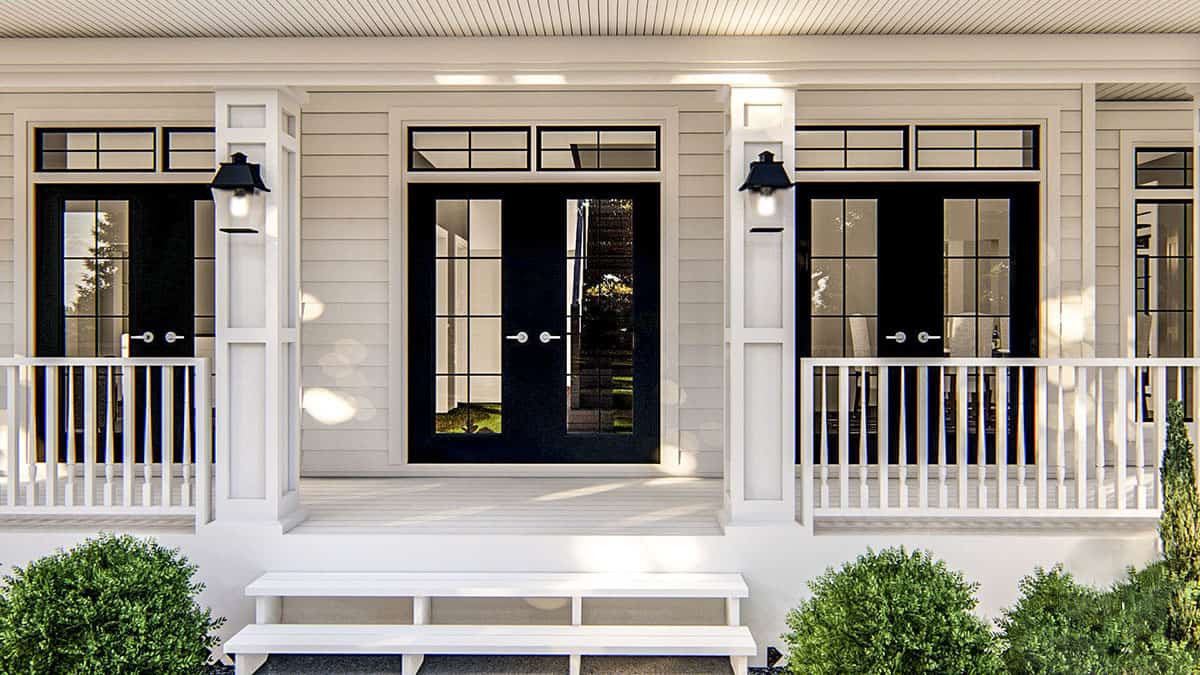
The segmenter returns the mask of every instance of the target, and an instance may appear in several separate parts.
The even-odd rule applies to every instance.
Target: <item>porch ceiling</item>
[[[291,0],[284,2],[229,0],[214,3],[197,0],[9,0],[0,19],[0,37],[392,37],[642,35],[739,35],[1161,33],[1200,33],[1200,3],[1177,0],[1153,0],[1131,4],[1128,0],[870,0],[537,0]]]

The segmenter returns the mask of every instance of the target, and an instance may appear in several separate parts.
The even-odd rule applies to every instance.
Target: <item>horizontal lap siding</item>
[[[389,431],[382,425],[399,423],[400,415],[389,410],[386,374],[390,347],[400,317],[388,317],[388,189],[394,177],[388,177],[388,110],[394,107],[517,106],[526,108],[671,106],[679,108],[679,320],[680,460],[703,475],[721,475],[723,261],[723,162],[724,104],[715,90],[677,91],[477,92],[313,92],[303,114],[303,168],[302,280],[305,294],[324,304],[323,313],[305,322],[303,334],[304,388],[322,387],[348,399],[369,418],[331,427],[305,416],[303,432],[303,469],[310,473],[336,473],[350,466],[388,472]]]
[[[1121,103],[1118,110],[1100,104],[1097,113],[1097,139],[1096,288],[1097,356],[1122,356],[1120,346],[1122,323],[1120,301],[1122,284],[1132,284],[1134,271],[1121,271],[1121,195],[1123,190],[1132,191],[1134,187],[1120,185],[1121,145],[1121,132],[1141,130],[1162,131],[1178,131],[1181,143],[1187,146],[1191,141],[1191,123],[1187,110],[1164,110],[1163,104],[1153,102]]]
[[[353,419],[331,426],[305,413],[302,423],[302,470],[321,472],[352,466],[387,466],[388,408],[389,291],[388,244],[388,147],[386,111],[346,113],[320,111],[306,108],[302,116],[301,193],[302,197],[301,278],[305,300],[322,309],[307,313],[302,332],[302,387],[306,390],[324,390],[351,404],[355,411]]]

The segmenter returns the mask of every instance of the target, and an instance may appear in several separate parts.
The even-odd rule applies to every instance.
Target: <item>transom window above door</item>
[[[659,171],[661,167],[661,129],[657,126],[616,125],[612,126],[584,125],[580,126],[412,126],[407,129],[407,169],[414,173],[465,171],[482,172],[510,172],[619,171],[626,172]],[[536,167],[532,160],[536,151]]]

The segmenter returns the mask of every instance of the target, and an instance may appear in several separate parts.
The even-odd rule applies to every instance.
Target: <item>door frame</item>
[[[552,398],[565,402],[561,395],[563,382],[557,373],[541,378],[549,413],[560,417],[546,426],[517,425],[512,436],[421,433],[422,417],[434,414],[435,382],[409,382],[409,438],[430,444],[419,453],[431,459],[418,462],[413,451],[413,464],[599,464],[659,464],[662,450],[659,444],[660,346],[656,343],[651,350],[635,347],[633,354],[635,374],[634,426],[645,431],[631,434],[569,433],[566,429],[566,412]],[[653,322],[653,336],[660,335],[658,226],[660,191],[658,182],[641,181],[624,183],[512,182],[477,185],[459,182],[410,184],[408,193],[414,205],[409,212],[423,219],[432,217],[438,200],[502,200],[507,208],[526,209],[550,219],[548,227],[562,227],[568,214],[559,207],[577,194],[602,199],[629,196],[641,202],[641,227],[653,230],[635,232],[634,243],[644,248],[633,259],[634,275],[650,281],[636,282],[635,303],[645,303],[634,316],[635,334],[652,329],[646,322]],[[409,261],[410,285],[422,299],[410,308],[409,320],[433,320],[436,310],[428,304],[434,289],[415,277],[435,269],[432,258],[420,264]],[[427,334],[415,326],[405,340],[409,350],[421,350],[424,356],[414,359],[424,373],[413,371],[413,377],[431,376],[433,326]],[[502,310],[503,334],[527,328],[531,336],[544,327],[560,326],[569,309],[564,307],[562,312],[547,313],[532,324],[512,323],[507,311]],[[508,379],[510,364],[502,370],[508,412],[526,403],[509,399],[508,392],[533,371],[528,362],[512,370],[513,380]],[[531,359],[526,350],[540,348],[535,337],[519,346],[504,340],[502,350],[518,361]],[[565,250],[547,249],[537,254],[559,266],[565,261]],[[561,278],[544,291],[562,300]],[[410,258],[418,253],[411,249],[417,237],[409,230]],[[489,455],[507,456],[499,462],[480,458]],[[504,283],[505,295],[514,292],[514,284]],[[501,266],[506,278],[515,272],[507,265]],[[505,254],[517,254],[519,263],[520,249],[505,248]],[[507,413],[503,413],[506,426],[514,421]],[[589,462],[584,457],[612,457]],[[412,396],[416,390],[426,390],[424,395]],[[427,316],[412,313],[431,309]],[[537,242],[549,245],[553,238]],[[543,196],[550,201],[536,202]]]
[[[389,411],[387,464],[319,474],[361,475],[365,470],[377,475],[425,476],[594,476],[647,477],[667,475],[694,475],[697,471],[694,459],[680,450],[679,323],[679,110],[678,106],[596,107],[498,104],[501,99],[486,94],[479,107],[395,107],[388,109],[389,187],[388,210],[389,310],[391,330],[389,334]],[[404,197],[410,184],[424,182],[507,183],[524,182],[618,183],[657,182],[659,186],[659,305],[660,323],[659,462],[655,464],[599,464],[593,463],[547,464],[494,463],[487,464],[409,463],[407,415],[408,364],[404,343],[408,332],[407,201]],[[407,170],[406,152],[407,126],[465,125],[469,126],[632,125],[659,125],[660,163],[658,171],[538,171],[535,165],[527,172],[492,172],[470,171],[411,173]],[[514,94],[508,101],[520,101],[520,94]]]

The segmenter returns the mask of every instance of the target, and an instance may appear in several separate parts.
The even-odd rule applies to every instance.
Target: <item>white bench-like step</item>
[[[267,654],[442,654],[465,655],[567,655],[570,659],[571,673],[578,673],[580,656],[611,655],[636,656],[730,656],[739,675],[746,671],[747,658],[757,653],[756,644],[748,628],[741,626],[609,626],[581,625],[559,626],[441,625],[347,625],[251,624],[225,643],[225,652],[237,655],[238,675],[246,675],[261,665]],[[405,675],[416,675],[405,660]]]
[[[415,573],[389,572],[269,572],[247,586],[246,595],[252,597],[537,597],[632,598],[745,598],[750,594],[741,574],[731,573]]]

